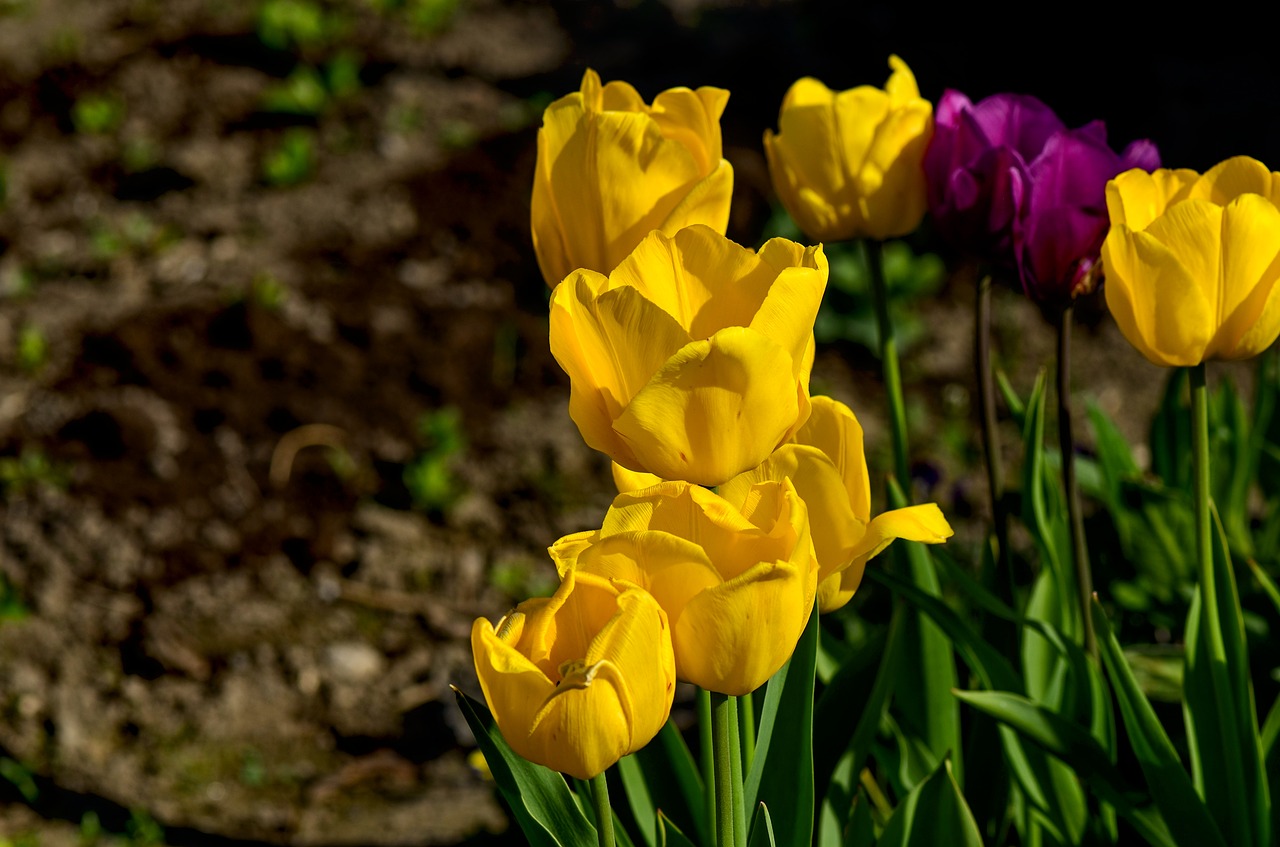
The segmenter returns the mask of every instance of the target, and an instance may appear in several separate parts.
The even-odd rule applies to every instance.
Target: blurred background
[[[1065,7],[1041,27],[888,3],[645,0],[623,3],[470,0],[0,0],[0,845],[405,845],[518,843],[488,781],[467,760],[473,745],[447,686],[476,692],[468,639],[471,622],[555,585],[545,547],[561,535],[597,525],[612,495],[606,461],[585,447],[567,414],[568,383],[547,350],[546,296],[528,237],[529,192],[540,113],[553,98],[577,89],[584,68],[633,83],[647,100],[670,85],[719,85],[732,91],[722,126],[736,181],[730,236],[754,246],[768,233],[796,234],[773,199],[760,142],[791,82],[808,73],[836,88],[885,82],[891,51],[908,61],[926,98],[956,87],[976,99],[1005,89],[1041,96],[1071,125],[1105,118],[1115,147],[1149,136],[1170,166],[1202,169],[1240,152],[1280,167],[1279,66],[1272,55],[1238,50],[1240,19],[1195,23],[1195,50],[1181,50],[1173,22]],[[946,257],[925,229],[889,255],[909,396],[917,498],[936,500],[959,529],[950,551],[971,563],[988,518],[971,386],[972,289],[948,284]],[[848,401],[866,426],[873,477],[889,467],[872,319],[856,254],[835,251],[831,294],[819,321],[814,390]],[[1164,379],[1124,343],[1099,302],[1083,306],[1077,346],[1079,390],[1139,443]],[[996,304],[996,358],[1022,392],[1053,353],[1053,333],[1019,294],[1002,290]],[[868,588],[850,613],[883,616],[887,598]]]

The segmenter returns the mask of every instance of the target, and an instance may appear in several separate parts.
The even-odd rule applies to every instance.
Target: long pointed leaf
[[[706,827],[702,780],[697,763],[675,724],[669,720],[652,742],[633,755],[640,767],[654,808],[659,809],[678,826],[694,834],[705,843],[711,843],[710,834]]]
[[[1003,692],[957,692],[956,697],[1013,728],[1026,738],[1069,765],[1079,777],[1084,779],[1098,796],[1112,805],[1148,842],[1156,847],[1177,847],[1158,809],[1151,805],[1149,797],[1133,789],[1110,761],[1108,754],[1087,729],[1065,719],[1024,697]]]
[[[896,705],[903,731],[918,739],[931,754],[930,768],[934,768],[950,753],[955,771],[963,779],[961,735],[958,704],[947,695],[957,684],[954,651],[950,640],[936,624],[918,612],[912,611],[904,623],[902,650],[906,658],[896,666],[900,675],[896,683],[900,690],[911,691],[913,696],[902,698]],[[893,550],[906,564],[910,580],[922,591],[935,597],[941,597],[941,588],[927,548],[916,542],[898,541]],[[889,504],[892,509],[907,506],[906,498],[893,479],[889,481]]]
[[[814,684],[819,627],[816,607],[790,659],[769,681],[762,712],[755,754],[745,785],[744,794],[746,808],[768,807],[779,822],[779,847],[807,847],[811,843],[815,803],[814,798],[813,742]]]
[[[1210,609],[1199,586],[1188,615],[1184,712],[1196,784],[1231,847],[1262,847],[1270,843],[1269,793],[1263,765],[1240,606],[1231,561],[1222,527],[1215,511],[1212,522],[1213,575],[1217,606]],[[1213,620],[1218,622],[1218,633],[1213,632]]]
[[[897,807],[887,823],[879,841],[880,847],[934,847],[945,844],[949,847],[982,847],[982,839],[976,823],[952,774],[949,761],[944,759],[935,771],[918,785]]]
[[[1184,847],[1226,847],[1226,842],[1204,803],[1198,795],[1175,750],[1133,673],[1103,611],[1095,598],[1092,608],[1101,656],[1113,685],[1130,742],[1145,776],[1152,795],[1178,844]]]

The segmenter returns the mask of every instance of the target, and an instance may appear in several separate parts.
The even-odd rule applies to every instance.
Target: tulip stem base
[[[712,693],[700,687],[697,691],[697,705],[700,747],[700,760],[704,789],[704,805],[710,844],[720,844],[717,837],[718,829],[716,781],[716,758],[713,733]]]
[[[869,271],[873,304],[876,312],[880,354],[889,409],[889,419],[893,448],[895,473],[899,484],[910,502],[911,496],[911,482],[908,463],[907,429],[905,407],[896,340],[890,319],[888,289],[883,267],[883,247],[880,242],[867,239],[862,242]]]
[[[739,841],[737,836],[738,826],[736,819],[735,796],[739,806],[743,800],[740,776],[740,739],[737,726],[736,698],[711,691],[712,725],[714,739],[715,767],[716,825],[715,842],[718,847],[742,847],[746,839]],[[738,760],[738,778],[735,785],[734,759]]]
[[[1009,545],[1008,512],[1004,502],[1003,473],[1000,442],[997,425],[996,395],[991,357],[991,317],[992,279],[990,274],[983,273],[977,282],[974,352],[983,446],[997,551],[994,559],[998,573],[991,575],[990,584],[1002,588],[1001,597],[1012,607],[1016,596],[1011,550]]]
[[[1070,382],[1070,356],[1073,321],[1073,306],[1067,305],[1061,312],[1058,328],[1058,355],[1057,380],[1059,441],[1063,479],[1071,538],[1071,547],[1079,596],[1079,605],[1086,651],[1096,661],[1099,657],[1091,610],[1091,600],[1093,593],[1091,570],[1083,524],[1075,463]]]
[[[599,847],[614,847],[615,841],[613,818],[606,777],[603,772],[590,779],[591,791],[596,815],[598,842]]]
[[[744,774],[749,771],[754,757],[756,734],[753,694],[749,692],[739,698],[738,708],[740,729],[742,742],[742,770]]]

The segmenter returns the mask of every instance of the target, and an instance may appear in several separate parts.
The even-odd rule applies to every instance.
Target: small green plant
[[[152,168],[159,164],[162,154],[158,145],[149,139],[139,137],[124,140],[121,152],[121,161],[126,171],[130,173],[138,173]]]
[[[263,175],[268,184],[275,186],[288,186],[300,184],[310,177],[314,169],[315,151],[315,144],[312,132],[302,129],[294,129],[285,133],[279,144],[268,152],[263,163]]]
[[[66,471],[53,463],[40,451],[26,448],[19,456],[0,457],[0,494],[6,495],[28,491],[40,485],[46,485],[60,489],[66,488],[69,481]]]
[[[489,574],[489,580],[491,585],[513,598],[543,597],[552,595],[559,582],[549,568],[536,565],[529,559],[512,559],[495,562]]]
[[[257,31],[260,39],[266,46],[279,50],[285,50],[292,46],[307,47],[321,44],[327,39],[328,27],[323,10],[319,5],[308,0],[268,0],[260,7]]]
[[[403,479],[416,507],[428,510],[442,510],[453,504],[460,493],[460,485],[450,467],[453,458],[467,447],[461,428],[461,414],[455,407],[446,407],[421,416],[418,428],[423,450],[404,468]]]
[[[79,834],[77,842],[80,847],[94,847],[101,841],[103,834],[101,825],[98,815],[93,811],[87,811],[81,817]]]
[[[355,54],[349,51],[342,51],[329,62],[325,69],[325,80],[330,94],[337,99],[343,99],[357,92],[361,86],[360,75],[362,64],[360,58]]]
[[[0,777],[13,785],[28,803],[33,803],[39,798],[39,791],[34,779],[33,771],[21,762],[7,757],[0,757]]]
[[[266,767],[261,755],[257,751],[249,750],[244,754],[239,779],[246,787],[257,788],[263,786],[266,780]]]
[[[329,101],[329,94],[319,73],[310,65],[300,65],[282,82],[273,86],[266,91],[263,98],[263,107],[266,111],[302,115],[318,115],[325,109]]]
[[[251,284],[250,295],[252,302],[262,309],[273,312],[279,310],[283,305],[287,292],[282,283],[269,273],[263,272],[255,276]]]
[[[127,843],[132,847],[150,847],[162,844],[164,840],[164,829],[145,811],[136,809],[131,811],[130,819],[126,825],[126,831]]]
[[[0,847],[40,847],[41,843],[38,834],[29,832],[17,835],[12,838],[0,836]]]
[[[42,330],[34,324],[27,324],[21,328],[18,335],[16,352],[17,362],[22,371],[28,374],[35,374],[46,364],[48,356],[48,342]]]
[[[446,29],[454,20],[460,7],[460,0],[409,0],[406,4],[406,12],[410,24],[417,33],[425,35],[433,35]]]
[[[479,132],[475,125],[467,121],[461,120],[449,120],[441,124],[438,137],[442,146],[449,150],[458,151],[469,149],[475,145],[479,139]]]
[[[95,94],[97,95],[87,95],[77,100],[72,107],[72,122],[77,132],[88,134],[107,134],[113,132],[123,121],[125,110],[123,102],[113,95]]]

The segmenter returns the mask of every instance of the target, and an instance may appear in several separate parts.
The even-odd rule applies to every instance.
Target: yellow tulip
[[[615,81],[603,86],[596,71],[586,70],[580,91],[561,98],[547,108],[537,140],[537,158],[531,209],[532,237],[539,265],[548,286],[555,286],[577,267],[607,274],[614,269],[649,232],[656,229],[671,235],[685,226],[701,222],[724,234],[728,221],[733,179],[732,167],[723,159],[719,121],[729,95],[725,90],[711,87],[670,89],[659,94],[650,107],[626,82]]]
[[[740,510],[709,490],[682,482],[669,482],[616,497],[600,530],[566,536],[551,547],[551,554],[562,574],[592,574],[637,583],[651,592],[670,618],[677,676],[709,690],[732,695],[746,694],[763,684],[789,659],[810,615],[816,594],[817,562],[813,557],[807,513],[791,482],[769,482],[754,486]]]
[[[1239,359],[1251,357],[1268,348],[1280,333],[1280,173],[1270,172],[1262,163],[1246,156],[1226,160],[1202,175],[1189,170],[1126,171],[1107,184],[1107,202],[1112,226],[1102,247],[1107,305],[1125,337],[1153,363],[1166,366],[1193,366],[1210,359]]]
[[[847,604],[861,583],[867,561],[883,551],[895,538],[932,544],[943,542],[954,533],[935,503],[916,505],[871,516],[869,476],[864,453],[862,428],[851,410],[841,402],[822,396],[812,398],[812,414],[791,443],[783,446],[758,467],[741,475],[720,488],[721,495],[732,503],[744,502],[754,486],[766,480],[790,479],[809,511],[814,549],[819,565],[818,603],[821,613],[829,613]]]
[[[817,598],[821,614],[829,613],[845,605],[859,588],[867,562],[897,538],[931,544],[944,542],[954,532],[936,504],[917,505],[871,516],[869,476],[864,454],[863,429],[847,405],[828,397],[812,397],[812,415],[797,433],[794,441],[783,446],[758,467],[742,474],[719,487],[719,495],[741,509],[756,484],[769,480],[790,479],[807,508],[815,554],[819,564]],[[614,482],[624,493],[646,488],[661,481],[651,475],[634,473],[613,465]]]
[[[784,98],[779,117],[779,134],[765,131],[764,144],[775,192],[801,229],[812,239],[829,242],[867,236],[881,240],[908,234],[918,227],[926,209],[926,186],[922,160],[933,131],[932,104],[920,96],[914,76],[902,59],[891,55],[889,62],[892,72],[884,90],[867,85],[836,93],[816,79],[805,77],[793,84]]]
[[[494,626],[483,617],[474,622],[471,638],[474,660],[481,687],[503,737],[513,750],[528,760],[582,779],[591,779],[623,757],[644,747],[668,720],[674,692],[675,673],[668,617],[652,596],[636,586],[587,574],[568,573],[553,597],[524,601]]]
[[[653,231],[608,277],[590,270],[577,270],[551,293],[550,350],[571,379],[570,413],[587,443],[631,470],[652,472],[662,478],[715,486],[758,464],[795,433],[809,415],[809,376],[814,353],[812,328],[827,280],[828,263],[820,247],[805,247],[783,239],[772,239],[755,254],[704,226],[692,226],[671,237]]]

